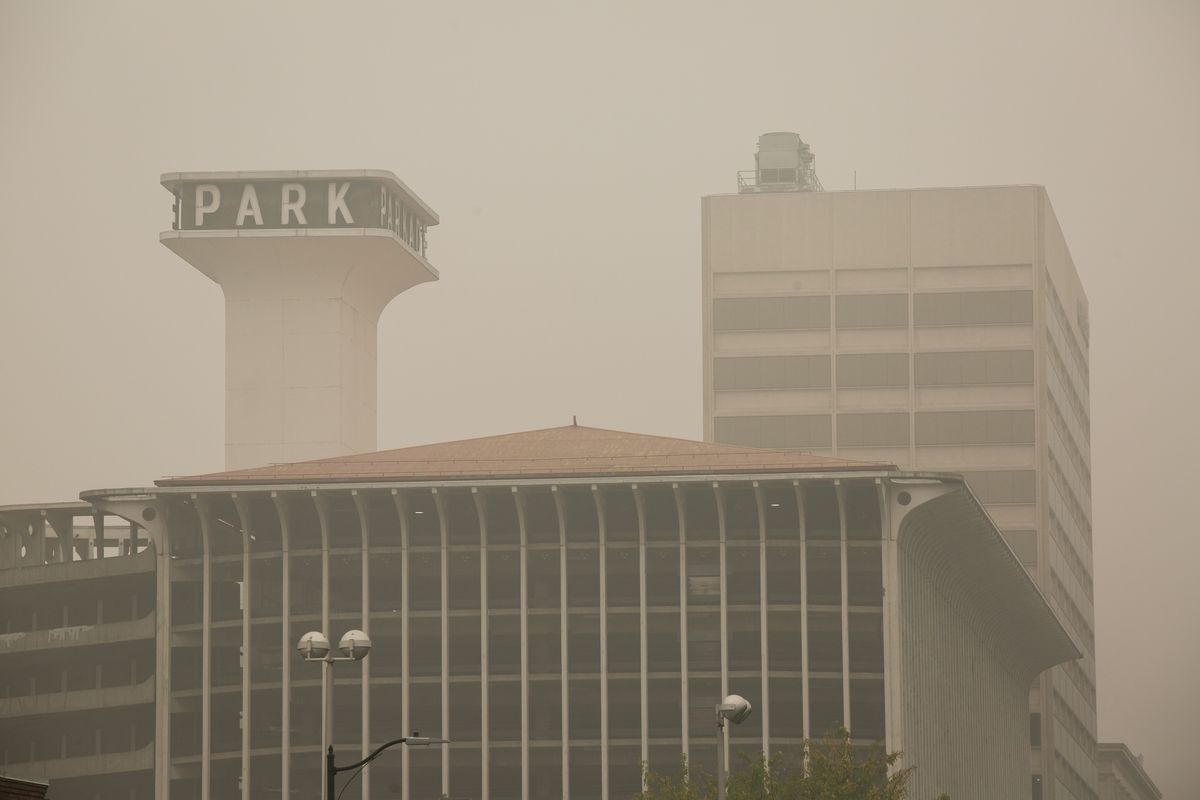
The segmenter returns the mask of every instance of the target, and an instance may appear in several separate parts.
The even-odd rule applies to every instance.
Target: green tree
[[[805,760],[792,759],[780,754],[755,760],[745,759],[731,771],[727,781],[727,800],[889,800],[906,800],[912,767],[897,768],[901,753],[888,753],[879,745],[865,750],[852,745],[849,731],[838,728],[819,738],[804,741]],[[679,770],[673,774],[656,774],[643,766],[646,789],[636,796],[636,800],[709,800],[716,797],[716,786],[712,776],[692,774],[683,759]]]

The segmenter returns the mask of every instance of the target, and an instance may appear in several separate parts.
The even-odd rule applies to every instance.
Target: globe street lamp
[[[311,631],[303,635],[296,648],[305,661],[324,661],[323,700],[323,717],[322,752],[325,756],[326,772],[325,788],[322,796],[322,800],[333,800],[333,780],[337,770],[333,767],[333,709],[334,663],[340,661],[360,661],[368,655],[372,646],[370,638],[362,630],[352,630],[344,634],[339,642],[341,656],[333,655],[328,637],[320,631]]]
[[[739,724],[749,717],[752,711],[752,706],[747,700],[739,695],[731,694],[715,707],[716,722],[718,730],[717,775],[718,800],[725,800],[726,792],[725,765],[725,756],[726,738],[725,721],[729,720],[732,724]]]
[[[359,762],[343,767],[336,766],[332,741],[333,737],[333,686],[334,682],[333,663],[340,661],[360,661],[369,654],[372,644],[367,634],[359,630],[352,630],[343,635],[338,646],[341,656],[332,655],[329,639],[321,632],[313,631],[302,636],[297,645],[297,650],[305,661],[319,661],[325,663],[325,678],[323,682],[323,710],[324,718],[322,744],[325,762],[325,778],[322,800],[335,800],[335,777],[338,772],[357,770],[351,777],[350,782],[364,768],[384,751],[399,744],[410,746],[425,746],[448,743],[446,739],[434,739],[420,736],[418,732],[385,743]]]

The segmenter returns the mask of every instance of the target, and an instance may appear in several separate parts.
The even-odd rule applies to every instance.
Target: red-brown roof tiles
[[[662,475],[797,472],[863,471],[894,469],[892,465],[820,456],[806,453],[760,449],[570,425],[554,428],[425,445],[340,457],[191,476],[165,478],[156,482],[159,486],[441,480],[489,479],[509,478]]]

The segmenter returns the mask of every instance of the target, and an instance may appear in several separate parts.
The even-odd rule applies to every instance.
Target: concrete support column
[[[562,794],[563,800],[569,800],[570,795],[569,726],[569,712],[568,607],[568,566],[566,542],[565,504],[558,486],[550,486],[555,502],[559,526],[560,586],[560,662],[561,684]]]
[[[683,493],[678,483],[672,483],[675,498],[679,528],[679,578],[680,612],[681,718],[681,735],[682,753],[685,758],[689,756],[689,692],[688,669],[688,624],[687,613],[688,609],[687,558],[686,548],[687,540],[687,527],[686,506]]]
[[[253,728],[251,684],[252,676],[252,622],[251,607],[253,570],[252,565],[252,517],[249,502],[245,496],[233,492],[232,496],[242,531],[242,592],[241,691],[241,756],[242,760],[241,783],[241,800],[251,800],[251,733]]]
[[[524,504],[516,487],[511,487],[513,498],[517,510],[519,531],[519,575],[520,643],[521,749],[521,798],[529,798],[529,674],[528,651],[529,642],[528,627],[527,531]]]
[[[811,738],[810,678],[809,661],[809,627],[807,593],[807,539],[805,513],[805,501],[804,490],[798,481],[794,481],[794,488],[798,513],[800,540],[801,658],[801,676],[803,719],[803,738]]]
[[[727,525],[724,495],[718,483],[714,482],[712,486],[718,515],[719,596],[720,661],[721,683],[721,696],[712,700],[714,706],[730,693],[729,682],[728,653],[727,594]],[[729,738],[728,725],[725,732],[718,736],[717,747],[723,751],[720,755],[725,765],[730,765]]]
[[[448,602],[449,598],[448,583],[448,517],[439,505],[441,543],[440,552],[440,631],[441,709],[441,728],[443,732],[449,730],[449,615]],[[449,744],[441,744],[442,794],[449,795]],[[486,531],[484,515],[479,509],[479,499],[476,488],[472,487],[471,491],[476,505],[482,539],[486,542]],[[481,607],[486,599],[481,596]],[[486,790],[483,796],[486,800]]]
[[[843,725],[850,730],[852,724],[850,703],[849,654],[848,576],[848,559],[846,505],[845,488],[841,481],[835,481],[839,517],[840,561],[840,605],[843,717]]]
[[[290,585],[291,581],[289,523],[285,498],[276,492],[271,492],[271,499],[277,515],[281,538],[281,650],[284,654],[281,671],[281,798],[290,797],[290,735],[291,721],[290,714],[292,649],[296,643],[292,641],[290,610]]]
[[[640,761],[645,764],[649,762],[648,739],[648,634],[647,589],[646,540],[646,517],[644,496],[636,483],[630,486],[633,492],[638,518],[639,621],[639,654],[640,750]],[[646,788],[643,773],[642,790]]]
[[[402,653],[401,676],[401,729],[406,734],[411,731],[409,707],[410,685],[409,598],[410,590],[410,583],[408,551],[408,534],[409,526],[405,495],[394,489],[392,494],[398,517],[400,529],[402,594],[401,599],[401,641]],[[409,765],[409,749],[403,746],[400,753],[402,772],[401,792],[402,800],[409,800],[410,792]]]
[[[600,689],[601,795],[602,800],[608,800],[609,764],[608,705],[608,663],[607,640],[607,545],[606,524],[603,497],[596,484],[592,484],[591,489],[597,516],[598,536],[599,612]]]
[[[336,648],[341,633],[331,632],[330,551],[330,526],[328,502],[324,495],[313,490],[311,494],[319,521],[321,546],[321,629],[331,642],[332,646]],[[327,699],[323,704],[322,719],[322,730],[328,732],[328,746],[335,746],[332,715],[335,704],[333,697],[333,675],[331,663],[324,663],[322,667],[322,697]],[[334,798],[323,796],[322,800],[335,800]],[[320,757],[324,759],[324,752]]]
[[[361,603],[362,609],[361,630],[370,635],[370,554],[369,550],[370,536],[368,507],[364,496],[357,490],[351,491],[360,524],[361,536]],[[370,688],[371,660],[369,656],[361,662],[362,673],[361,694],[361,757],[365,758],[372,751]],[[362,782],[362,799],[370,798],[371,770],[365,769],[358,779]]]
[[[764,492],[757,481],[753,483],[758,519],[759,541],[759,557],[758,572],[759,576],[760,632],[760,674],[761,690],[762,750],[764,757],[770,757],[770,711],[768,615],[766,535],[766,506]]]
[[[202,544],[202,572],[201,667],[201,800],[211,800],[211,736],[212,714],[211,679],[211,629],[212,625],[211,598],[211,514],[206,502],[199,494],[193,494],[192,499],[199,519]]]
[[[472,496],[479,520],[480,534],[479,548],[480,566],[480,605],[481,723],[480,753],[481,769],[481,799],[486,800],[490,795],[489,708],[489,682],[488,635],[489,631],[488,616],[488,587],[487,540],[486,523],[480,507],[480,498],[476,492]],[[443,557],[445,556],[448,533],[446,526],[446,514],[439,498],[439,512],[443,519]]]

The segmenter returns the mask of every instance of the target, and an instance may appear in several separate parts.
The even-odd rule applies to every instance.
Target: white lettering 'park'
[[[214,184],[199,184],[195,187],[194,218],[195,227],[202,227],[205,214],[216,211],[219,206],[221,195],[219,187]]]
[[[351,183],[347,182],[340,183],[330,182],[328,189],[328,224],[335,225],[339,212],[347,224],[353,224],[354,221],[345,202],[345,196]]]
[[[242,196],[235,224],[240,227],[244,224],[247,217],[253,216],[255,225],[261,226],[263,222],[261,211],[256,190],[253,184],[246,184],[243,190]]]
[[[306,199],[306,189],[303,184],[295,183],[284,183],[281,189],[281,225],[288,225],[290,217],[294,214],[298,225],[306,225],[307,221],[303,209]]]

